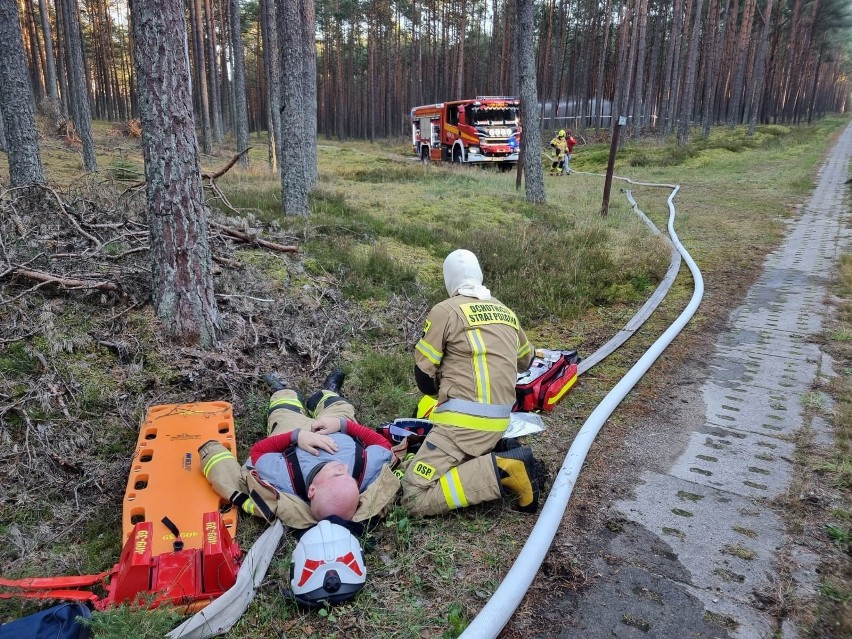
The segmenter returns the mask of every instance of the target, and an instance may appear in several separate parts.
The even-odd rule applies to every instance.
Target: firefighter
[[[517,494],[519,509],[530,512],[537,510],[539,486],[536,463],[529,448],[521,447],[496,454],[492,452],[506,430],[515,396],[517,373],[529,367],[533,350],[513,311],[494,298],[483,284],[483,277],[476,255],[461,248],[451,253],[443,263],[444,279],[449,298],[433,307],[427,317],[423,334],[415,348],[415,379],[420,390],[426,395],[420,407],[430,406],[428,416],[434,425],[413,458],[407,464],[402,478],[403,504],[414,515],[433,515],[499,498],[507,490]],[[426,416],[426,409],[418,411],[418,417]]]
[[[354,408],[339,393],[344,377],[342,371],[335,371],[327,377],[322,389],[311,396],[304,406],[297,392],[286,387],[277,377],[270,375],[264,377],[275,391],[270,400],[267,424],[269,436],[255,444],[245,465],[241,468],[233,453],[216,441],[209,441],[199,449],[203,472],[217,493],[249,513],[271,521],[276,516],[292,528],[303,529],[331,516],[359,522],[381,515],[395,499],[399,488],[399,481],[390,469],[395,457],[384,437],[354,421]]]
[[[552,161],[550,173],[552,175],[561,175],[562,169],[568,149],[568,144],[566,138],[566,134],[565,130],[559,130],[558,134],[550,142],[550,146],[554,149],[555,155],[555,159]]]

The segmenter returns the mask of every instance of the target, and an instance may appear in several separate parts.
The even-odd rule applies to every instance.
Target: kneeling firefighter
[[[420,405],[433,404],[428,416],[434,425],[402,475],[403,504],[414,515],[433,515],[499,498],[507,491],[517,494],[519,509],[532,513],[538,508],[539,478],[531,448],[521,447],[499,453],[492,453],[507,428],[515,396],[517,373],[527,369],[532,358],[532,348],[514,312],[492,296],[485,286],[479,262],[472,252],[461,249],[453,252],[445,259],[443,267],[444,280],[449,298],[433,307],[427,316],[422,337],[415,346],[415,377],[418,387],[428,397]],[[424,417],[427,410],[419,410],[418,417]]]

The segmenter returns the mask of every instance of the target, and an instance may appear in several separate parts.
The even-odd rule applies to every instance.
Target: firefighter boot
[[[532,451],[529,447],[524,446],[505,451],[494,455],[494,460],[498,470],[497,475],[502,487],[517,494],[519,510],[531,513],[536,511],[538,507],[540,484],[538,471]]]
[[[276,374],[272,373],[266,373],[261,376],[261,378],[268,386],[273,392],[276,392],[287,388],[287,384],[282,381]]]
[[[330,391],[336,394],[340,395],[345,378],[345,374],[342,370],[336,369],[329,373],[323,382],[322,389]]]

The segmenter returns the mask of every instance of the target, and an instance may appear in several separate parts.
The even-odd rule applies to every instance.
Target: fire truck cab
[[[509,96],[480,96],[474,99],[453,101],[415,107],[411,111],[413,153],[423,161],[450,161],[456,163],[480,164],[497,163],[505,169],[517,164],[521,131],[518,98]]]

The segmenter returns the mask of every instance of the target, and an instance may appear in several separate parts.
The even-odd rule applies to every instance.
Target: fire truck
[[[450,161],[454,163],[475,164],[497,163],[501,168],[508,169],[517,163],[521,130],[519,114],[519,99],[511,96],[480,96],[473,99],[453,101],[415,107],[411,110],[412,140],[414,153],[424,162],[435,161]]]

